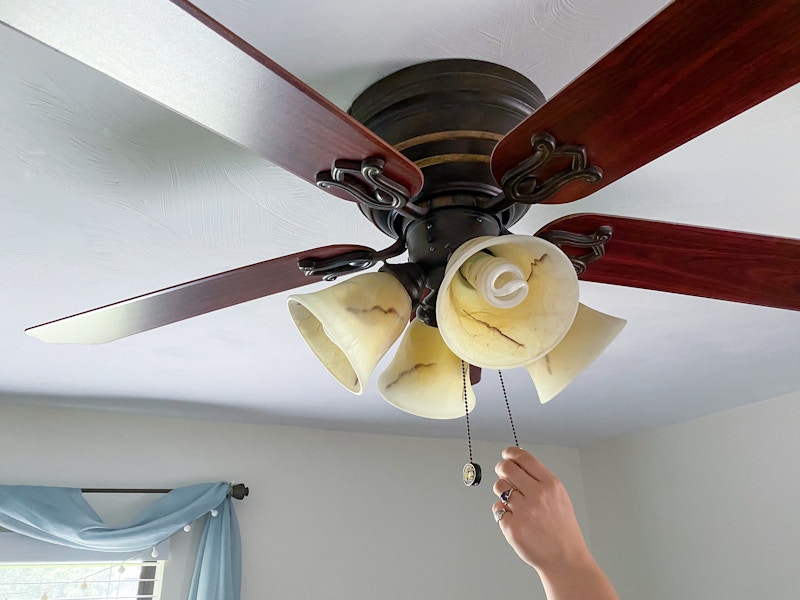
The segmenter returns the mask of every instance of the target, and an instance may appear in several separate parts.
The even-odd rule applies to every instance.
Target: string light
[[[156,558],[160,555],[159,554],[158,551],[156,547],[153,547],[151,554],[151,557]]]
[[[183,530],[188,533],[189,532],[191,531],[191,525],[188,524],[184,526]]]
[[[213,517],[217,517],[219,513],[217,509],[212,509],[211,512],[211,516]]]
[[[68,583],[77,585],[80,581],[79,587],[83,592],[89,589],[88,579],[96,577],[104,572],[108,572],[114,569],[114,565],[112,565],[86,576],[81,579],[76,579]],[[126,570],[124,564],[120,564],[116,570],[121,576]],[[40,600],[50,600],[47,591],[46,591],[41,594]],[[158,555],[158,551],[154,546],[150,555],[155,559]],[[14,599],[7,596],[3,596],[3,600],[12,600]]]

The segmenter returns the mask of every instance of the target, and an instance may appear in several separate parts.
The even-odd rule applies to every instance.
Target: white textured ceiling
[[[48,345],[22,334],[25,327],[195,278],[308,248],[335,243],[355,243],[380,248],[390,244],[351,204],[332,198],[251,154],[152,103],[128,89],[12,31],[0,27],[0,401],[42,403],[368,431],[441,436],[463,436],[464,419],[437,423],[409,416],[384,403],[371,383],[365,396],[350,396],[327,374],[301,340],[287,314],[285,293],[100,346]],[[664,5],[663,0],[596,2],[589,0],[408,0],[402,2],[201,0],[203,9],[343,108],[367,85],[401,67],[431,59],[454,57],[483,59],[512,67],[534,80],[549,98]],[[505,373],[518,432],[523,440],[578,446],[609,436],[674,422],[800,390],[800,369],[797,365],[800,313],[586,283],[581,290],[583,303],[628,320],[628,326],[604,355],[551,404],[540,406],[524,369]],[[800,238],[800,196],[796,177],[800,152],[800,86],[787,91],[580,202],[565,206],[534,207],[514,232],[531,233],[550,220],[573,212],[601,212]],[[496,375],[485,372],[471,424],[478,439],[512,440]]]

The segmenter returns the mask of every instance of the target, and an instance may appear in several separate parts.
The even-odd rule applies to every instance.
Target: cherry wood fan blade
[[[281,257],[235,269],[184,283],[26,329],[26,333],[48,343],[100,344],[111,341],[224,308],[320,281],[323,276],[307,276],[297,267],[300,259],[327,259],[353,252],[364,251],[374,253],[372,249],[354,245],[331,245]]]
[[[581,181],[571,182],[547,199],[547,203],[567,203],[584,197],[800,81],[800,3],[796,0],[772,0],[768,2],[720,2],[716,0],[676,0],[594,65],[502,139],[495,148],[491,163],[494,176],[500,182],[504,174],[531,155],[531,136],[537,132],[549,132],[559,143],[584,145],[589,162],[603,169],[603,180],[592,184]]]
[[[800,311],[800,240],[631,218],[593,214],[578,214],[559,219],[547,225],[538,233],[557,230],[589,235],[605,224],[613,228],[612,238],[605,246],[605,256],[589,264],[585,273],[580,276],[582,280],[669,292]],[[565,248],[570,255],[578,253]]]
[[[361,160],[373,155],[385,159],[384,174],[404,186],[413,196],[421,189],[422,175],[418,168],[391,146],[242,39],[185,0],[1,0],[0,11],[1,22],[117,80],[170,109],[251,150],[313,184],[317,173],[329,170],[335,159]]]
[[[482,372],[481,368],[473,365],[469,365],[469,376],[471,385],[477,385],[481,380]]]

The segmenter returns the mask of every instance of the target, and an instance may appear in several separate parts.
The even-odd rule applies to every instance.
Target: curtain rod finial
[[[232,485],[228,495],[238,500],[242,500],[249,495],[249,488],[240,482],[239,484]]]

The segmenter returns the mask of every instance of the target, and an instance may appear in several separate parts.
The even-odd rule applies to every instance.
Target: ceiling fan
[[[345,113],[186,0],[127,0],[111,4],[100,0],[3,0],[0,21],[96,69],[346,201],[353,201],[374,225],[396,241],[382,251],[355,245],[326,246],[242,267],[29,328],[28,334],[55,343],[102,343],[301,286],[368,269],[383,261],[380,283],[364,283],[353,294],[397,287],[400,300],[392,306],[394,331],[361,367],[338,355],[337,326],[354,335],[339,313],[323,324],[311,300],[298,296],[289,300],[293,317],[316,353],[347,388],[359,393],[375,362],[398,337],[412,315],[419,346],[439,352],[438,361],[487,367],[528,365],[538,389],[536,369],[552,371],[558,348],[589,363],[620,329],[619,320],[603,321],[598,348],[576,351],[568,333],[593,312],[578,305],[576,293],[545,347],[513,358],[470,352],[470,334],[441,307],[452,303],[453,285],[465,272],[476,256],[532,265],[516,282],[528,283],[545,257],[562,263],[545,280],[578,279],[800,311],[800,240],[781,238],[608,215],[577,214],[549,223],[527,242],[508,231],[534,203],[568,203],[584,197],[800,81],[800,4],[793,0],[758,3],[676,0],[547,102],[530,80],[505,67],[478,61],[454,59],[416,65],[386,77],[363,92]],[[464,397],[446,406],[422,406],[396,399],[390,401],[407,411],[437,419],[458,416],[475,401],[464,382]],[[381,384],[382,394],[411,368],[428,364],[401,343],[399,353],[410,353]],[[495,323],[477,320],[489,334],[512,338]],[[508,283],[509,270],[501,271],[490,283]],[[407,264],[385,263],[408,250]],[[445,345],[428,334],[438,325]],[[552,398],[564,382],[539,395]],[[463,370],[449,383],[461,389]],[[510,326],[527,321],[517,315]]]

